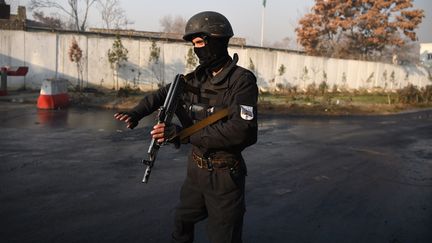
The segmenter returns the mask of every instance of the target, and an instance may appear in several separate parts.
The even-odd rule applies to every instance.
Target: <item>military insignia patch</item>
[[[241,110],[240,114],[242,119],[247,120],[252,120],[254,117],[253,107],[252,106],[240,105]]]

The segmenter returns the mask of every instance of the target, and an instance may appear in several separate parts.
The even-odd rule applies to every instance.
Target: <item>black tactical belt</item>
[[[221,170],[228,170],[232,168],[236,168],[239,164],[237,160],[235,160],[228,158],[224,159],[218,158],[205,158],[200,156],[193,152],[192,154],[192,158],[199,168],[204,169],[211,171],[214,169]]]

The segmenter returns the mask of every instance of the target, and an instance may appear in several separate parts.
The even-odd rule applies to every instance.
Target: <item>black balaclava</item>
[[[205,46],[200,48],[194,47],[194,51],[198,58],[199,58],[199,62],[202,67],[211,71],[216,71],[224,65],[230,59],[227,48],[228,48],[228,44],[229,38],[214,38],[205,36],[201,38],[203,38],[205,42]]]

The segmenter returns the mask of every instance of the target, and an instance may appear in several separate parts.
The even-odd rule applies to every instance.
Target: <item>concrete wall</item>
[[[318,84],[325,80],[331,88],[333,84],[349,89],[365,88],[370,89],[377,87],[392,89],[403,87],[410,83],[422,87],[432,83],[429,79],[427,71],[423,67],[411,66],[404,66],[371,62],[314,57],[279,50],[263,48],[231,46],[229,50],[231,54],[238,53],[240,59],[238,64],[246,68],[254,67],[254,71],[258,78],[258,83],[261,89],[274,89],[278,87],[296,86],[301,89],[305,89],[308,85],[314,82]],[[44,79],[55,77],[66,78],[74,85],[76,84],[77,70],[76,65],[69,60],[68,53],[73,38],[75,38],[83,52],[82,60],[84,84],[101,85],[111,89],[114,85],[114,72],[109,65],[107,54],[115,39],[114,35],[63,33],[44,31],[22,31],[0,30],[0,66],[16,66],[25,65],[30,67],[29,72],[26,77],[9,77],[8,84],[9,89],[24,87],[38,89]],[[186,66],[187,53],[191,46],[187,43],[163,40],[156,41],[160,51],[160,62],[152,65],[149,61],[152,40],[139,37],[122,37],[122,42],[129,52],[128,59],[118,71],[120,85],[137,83],[142,88],[157,87],[157,76],[170,83],[176,74],[191,71]],[[282,64],[285,68],[285,72],[279,76],[279,70]]]

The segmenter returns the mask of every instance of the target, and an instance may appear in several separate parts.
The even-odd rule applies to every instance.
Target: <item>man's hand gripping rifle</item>
[[[184,75],[178,74],[175,78],[174,82],[170,86],[165,100],[164,105],[159,108],[158,116],[157,117],[158,123],[170,124],[175,113],[182,93],[184,89],[185,85]],[[158,151],[162,144],[158,143],[156,138],[152,138],[148,151],[148,159],[143,159],[142,161],[146,166],[146,168],[142,182],[147,183],[151,172],[151,170],[154,165]]]

